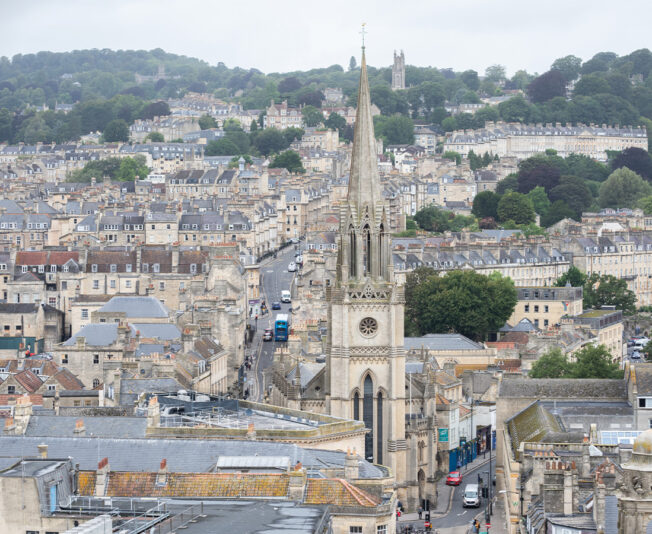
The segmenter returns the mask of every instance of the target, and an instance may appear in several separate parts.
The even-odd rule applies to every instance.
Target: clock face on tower
[[[359,329],[362,335],[367,337],[371,337],[377,332],[378,328],[378,324],[375,318],[367,317],[361,320],[359,325]]]

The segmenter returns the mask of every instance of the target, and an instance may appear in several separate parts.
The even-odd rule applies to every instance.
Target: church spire
[[[354,205],[359,209],[365,205],[374,206],[380,199],[380,189],[377,162],[377,152],[370,98],[365,52],[363,45],[361,64],[361,69],[358,98],[349,183],[348,196],[349,204]]]

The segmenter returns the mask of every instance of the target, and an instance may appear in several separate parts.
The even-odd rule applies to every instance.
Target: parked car
[[[446,480],[446,485],[453,485],[457,486],[461,484],[463,477],[459,471],[454,471],[449,473]]]
[[[272,341],[273,339],[273,330],[270,328],[266,328],[263,335],[263,341]]]
[[[288,272],[294,272],[297,270],[297,266],[295,262],[291,262],[288,266]]]
[[[631,353],[630,358],[631,359],[641,359],[641,354],[639,351],[635,351]]]
[[[272,310],[280,310],[281,308],[281,303],[277,301],[274,301],[272,304]]]
[[[297,264],[303,265],[303,256],[301,255],[299,256],[297,256],[295,260]]]

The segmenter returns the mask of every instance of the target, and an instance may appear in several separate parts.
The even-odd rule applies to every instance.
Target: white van
[[[291,294],[289,290],[282,290],[281,295],[281,302],[286,303],[290,303],[291,301]]]
[[[463,507],[476,507],[476,508],[480,506],[480,501],[479,488],[478,484],[466,484],[463,495]]]

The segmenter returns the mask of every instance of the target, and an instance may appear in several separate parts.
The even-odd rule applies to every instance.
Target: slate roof
[[[62,344],[65,346],[74,346],[77,342],[77,337],[84,337],[86,345],[95,346],[108,346],[113,344],[117,340],[118,334],[118,323],[92,323],[85,326]]]
[[[304,448],[289,443],[236,440],[134,439],[79,437],[19,436],[11,436],[0,434],[0,455],[8,457],[38,456],[38,445],[43,443],[48,445],[48,455],[53,458],[66,458],[72,454],[76,463],[80,463],[80,470],[94,470],[97,466],[97,458],[108,457],[111,469],[117,471],[157,471],[161,460],[165,458],[170,472],[184,472],[188,473],[207,472],[214,466],[220,456],[235,456],[239,455],[252,456],[289,456],[292,466],[299,462],[308,469],[318,470],[327,467],[344,468],[346,452],[340,451],[328,451],[316,449]],[[360,478],[381,478],[387,475],[384,470],[364,460],[359,460]]]
[[[602,398],[619,399],[627,399],[627,386],[625,380],[600,379],[541,379],[519,378],[506,378],[501,381],[499,394],[500,398],[582,399],[598,399]]]
[[[86,431],[86,436],[97,436],[107,438],[119,438],[123,439],[138,438],[144,438],[146,433],[147,421],[146,417],[84,417],[36,415],[31,416],[25,435],[32,437],[40,436],[55,437],[74,437],[74,431],[77,420],[83,420]]]
[[[449,351],[462,350],[483,350],[484,346],[471,340],[460,334],[429,334],[419,337],[408,337],[404,338],[404,346],[406,350],[417,350],[423,347],[429,350],[445,350]]]
[[[152,338],[167,341],[179,339],[181,338],[181,332],[176,325],[168,323],[132,323],[131,325],[135,331],[140,333],[140,338]]]
[[[134,317],[141,318],[145,317],[150,318],[165,318],[169,316],[169,311],[159,300],[154,297],[145,297],[139,296],[135,297],[125,296],[118,296],[113,298],[98,311],[102,312],[124,312],[129,319]]]
[[[184,388],[173,378],[146,378],[142,379],[138,378],[131,379],[122,379],[120,383],[120,403],[123,405],[129,405],[133,406],[142,393],[170,393],[179,391]]]

